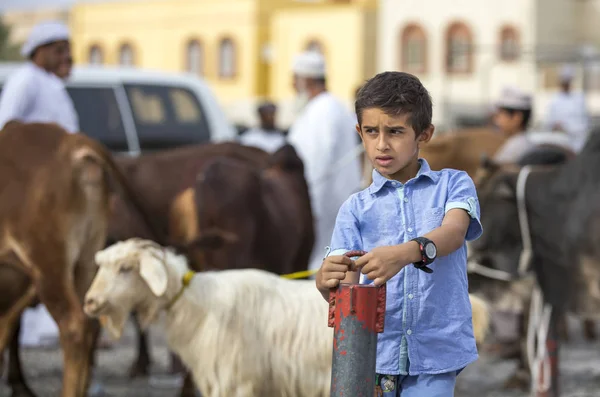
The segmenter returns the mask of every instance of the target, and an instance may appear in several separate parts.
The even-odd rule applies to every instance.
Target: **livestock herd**
[[[272,154],[234,143],[207,144],[174,149],[133,158],[112,156],[103,145],[82,134],[69,134],[55,125],[9,122],[0,134],[0,353],[10,349],[8,381],[15,396],[34,396],[23,377],[18,351],[19,318],[24,308],[42,302],[58,324],[63,355],[62,397],[86,396],[100,324],[117,337],[132,312],[138,329],[138,355],[129,375],[147,375],[151,357],[144,328],[162,311],[168,311],[166,330],[174,367],[179,357],[190,371],[180,395],[194,396],[194,382],[204,396],[238,395],[243,396],[328,396],[332,334],[326,323],[327,304],[310,281],[290,281],[275,276],[305,270],[314,242],[313,220],[303,164],[289,144]],[[434,169],[448,167],[466,170],[477,181],[485,236],[469,248],[470,261],[485,269],[509,273],[511,277],[500,280],[470,273],[474,326],[482,343],[486,321],[479,295],[496,307],[527,308],[532,286],[513,269],[524,249],[533,252],[529,275],[540,284],[544,297],[559,309],[595,317],[600,295],[600,269],[597,265],[599,232],[594,197],[600,192],[595,181],[600,179],[588,168],[600,161],[599,137],[593,134],[587,148],[573,160],[559,157],[560,165],[552,164],[557,156],[534,155],[524,163],[504,168],[488,162],[481,168],[480,154],[493,155],[504,139],[487,130],[472,130],[434,140],[421,150]],[[531,171],[523,193],[516,184],[527,161],[541,165]],[[532,244],[528,247],[518,219],[528,217]],[[279,349],[259,349],[270,343]],[[525,216],[518,203],[526,201]],[[215,350],[227,343],[228,349]]]

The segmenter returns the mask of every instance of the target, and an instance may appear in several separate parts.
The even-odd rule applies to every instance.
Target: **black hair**
[[[276,111],[277,109],[276,105],[272,102],[268,101],[266,101],[262,103],[257,107],[257,111],[259,115],[266,111]]]
[[[524,109],[516,109],[504,107],[500,107],[501,110],[505,111],[512,117],[516,113],[522,113],[521,129],[526,130],[528,126],[532,114],[532,110],[530,109],[522,110]]]
[[[383,72],[368,80],[358,91],[355,104],[355,110],[359,125],[362,125],[362,114],[365,109],[372,108],[378,108],[390,115],[398,116],[404,114],[410,114],[409,121],[417,136],[431,126],[432,116],[432,101],[429,93],[416,76],[402,72]]]

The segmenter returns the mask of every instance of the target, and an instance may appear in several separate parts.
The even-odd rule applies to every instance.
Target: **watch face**
[[[428,258],[432,259],[436,257],[437,250],[434,244],[426,244],[425,247],[425,253]]]

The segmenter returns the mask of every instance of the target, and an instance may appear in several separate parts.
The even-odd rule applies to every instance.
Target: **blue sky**
[[[0,0],[0,12],[9,9],[20,9],[43,8],[47,8],[62,7],[72,5],[76,0]]]

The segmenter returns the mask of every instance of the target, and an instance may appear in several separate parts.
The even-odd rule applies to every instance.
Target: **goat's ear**
[[[222,247],[227,244],[232,244],[238,241],[239,239],[237,235],[233,233],[226,231],[218,229],[209,229],[204,232],[197,238],[188,244],[188,248],[193,249],[193,248],[204,249],[218,249]]]
[[[168,278],[165,266],[159,259],[150,252],[144,251],[140,256],[140,274],[156,297],[161,297],[166,292],[167,286]]]

